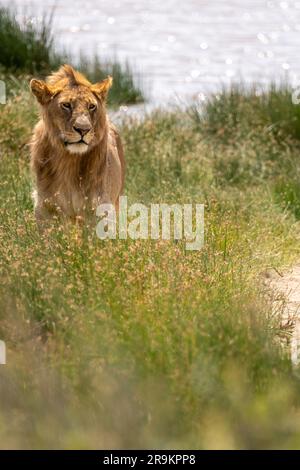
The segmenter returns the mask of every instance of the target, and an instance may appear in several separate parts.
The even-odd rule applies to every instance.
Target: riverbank
[[[109,97],[109,105],[113,107],[120,105],[136,104],[144,101],[144,96],[141,86],[140,77],[134,75],[128,61],[121,63],[114,59],[99,60],[98,54],[88,57],[83,51],[79,51],[75,59],[65,50],[58,51],[55,46],[53,29],[55,21],[53,14],[53,9],[44,11],[42,16],[37,23],[32,15],[23,17],[21,22],[17,20],[17,15],[15,9],[0,6],[0,40],[3,50],[0,59],[0,79],[5,82],[8,95],[16,89],[25,88],[30,77],[44,78],[64,64],[71,63],[75,68],[83,73],[92,83],[100,82],[109,75],[113,77],[114,84]]]
[[[102,0],[101,5],[91,3],[87,6],[79,0],[56,0],[55,5],[55,16],[54,29],[55,43],[59,51],[67,49],[73,58],[71,62],[74,66],[81,50],[90,58],[96,53],[102,59],[117,57],[121,63],[128,61],[133,69],[141,79],[146,96],[161,103],[173,101],[175,96],[184,99],[199,95],[215,93],[223,86],[242,80],[247,84],[258,83],[266,86],[275,79],[279,81],[288,77],[297,88],[300,81],[300,64],[298,59],[300,14],[299,3],[276,0],[264,2],[260,0],[226,1],[221,0],[197,2],[190,0],[180,3],[176,0],[167,0],[169,2],[124,0],[120,2],[108,0]],[[34,25],[39,23],[45,11],[51,11],[53,7],[53,0],[14,0],[19,19],[32,14]],[[2,0],[2,4],[12,6],[8,0]]]

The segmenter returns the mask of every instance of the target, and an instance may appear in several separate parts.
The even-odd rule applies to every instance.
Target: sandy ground
[[[274,270],[272,272],[268,272],[266,276],[270,285],[274,292],[274,304],[275,310],[283,304],[284,312],[284,322],[291,325],[292,336],[291,339],[291,359],[294,365],[298,365],[300,362],[300,264],[287,271],[280,273]]]

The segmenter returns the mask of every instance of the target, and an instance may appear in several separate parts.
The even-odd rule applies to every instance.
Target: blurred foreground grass
[[[126,192],[131,202],[205,202],[205,247],[199,252],[186,252],[183,243],[160,241],[99,241],[92,231],[54,226],[51,232],[41,236],[36,229],[32,208],[27,141],[36,118],[36,108],[28,93],[22,92],[1,108],[0,125],[1,204],[0,209],[0,256],[1,278],[0,338],[6,341],[8,364],[0,367],[0,447],[8,448],[300,448],[300,375],[290,364],[287,330],[282,327],[281,311],[273,312],[270,298],[260,276],[265,269],[279,268],[299,258],[299,139],[294,130],[298,120],[285,125],[286,113],[276,117],[279,123],[275,132],[271,117],[261,111],[266,95],[260,97],[236,90],[233,104],[226,92],[211,100],[201,112],[195,107],[175,112],[156,112],[141,122],[128,120],[122,127],[128,165]],[[291,99],[284,91],[277,90],[278,99]]]

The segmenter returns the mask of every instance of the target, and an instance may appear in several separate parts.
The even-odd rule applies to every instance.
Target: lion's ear
[[[92,86],[92,90],[95,94],[99,96],[103,99],[105,100],[107,96],[108,92],[112,85],[113,80],[112,77],[108,76],[107,78],[100,82],[93,85]]]
[[[43,105],[49,102],[53,95],[53,92],[50,88],[44,81],[35,79],[32,79],[30,83],[30,88],[32,92],[36,97],[39,103]]]

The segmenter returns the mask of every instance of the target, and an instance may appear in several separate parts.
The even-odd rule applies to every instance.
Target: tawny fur
[[[69,66],[62,66],[59,71],[53,74],[44,82],[37,80],[31,80],[31,89],[37,98],[41,106],[41,113],[40,120],[35,127],[31,143],[31,166],[35,180],[36,188],[34,192],[35,212],[38,221],[48,218],[55,214],[68,219],[82,218],[89,214],[93,213],[100,203],[111,203],[117,206],[119,197],[123,189],[125,168],[124,154],[120,137],[108,118],[105,106],[106,95],[111,84],[110,78],[93,85],[84,77]],[[80,137],[73,126],[83,117],[92,127],[83,138],[85,143],[77,142]],[[72,110],[64,108],[71,103]],[[91,112],[89,106],[97,106]]]

